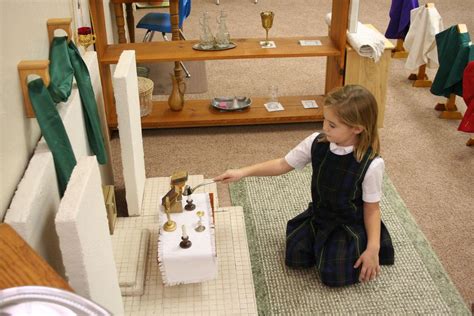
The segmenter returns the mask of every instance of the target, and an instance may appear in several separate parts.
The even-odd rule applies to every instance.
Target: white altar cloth
[[[159,216],[160,230],[158,242],[158,262],[164,284],[168,286],[181,284],[196,283],[211,280],[217,277],[217,258],[215,242],[215,236],[212,210],[208,193],[197,193],[190,195],[196,207],[193,211],[184,211],[181,213],[171,213],[171,219],[176,222],[177,227],[175,231],[171,232],[164,231],[163,224],[168,220],[164,211],[164,207],[160,205],[160,215]],[[182,235],[182,225],[186,225],[186,232],[192,244],[190,248],[184,249],[179,246]],[[196,211],[204,211],[204,215],[202,218],[202,224],[207,228],[202,232],[196,232],[195,228],[198,224],[199,218]],[[186,203],[186,197],[183,195],[183,210]]]

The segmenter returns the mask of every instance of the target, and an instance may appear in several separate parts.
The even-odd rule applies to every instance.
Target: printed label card
[[[302,100],[301,102],[304,108],[306,109],[319,108],[319,106],[317,104],[315,100]]]
[[[302,46],[321,46],[322,44],[320,40],[299,40],[299,44]]]
[[[285,110],[281,103],[277,102],[267,102],[269,103],[265,103],[264,105],[268,112],[281,111]]]

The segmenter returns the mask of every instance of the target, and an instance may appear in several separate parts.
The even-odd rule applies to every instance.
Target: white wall
[[[88,0],[4,0],[0,0],[0,127],[0,221],[2,221],[18,183],[22,176],[38,140],[41,136],[36,119],[29,119],[24,116],[23,102],[18,78],[17,65],[20,60],[43,60],[48,59],[49,46],[46,25],[47,19],[79,16],[73,13],[74,3],[81,1],[83,14],[88,12]],[[113,42],[114,26],[110,8],[109,0],[104,0],[104,9],[106,13],[106,25],[108,29],[108,43]],[[73,25],[81,24],[76,21]]]
[[[22,98],[17,69],[17,65],[20,60],[48,59],[48,39],[46,25],[46,19],[54,17],[66,17],[70,15],[71,5],[69,1],[61,0],[46,0],[42,1],[26,0],[21,1],[13,0],[1,0],[0,5],[0,36],[1,50],[0,59],[1,71],[0,86],[2,90],[0,112],[0,137],[1,141],[0,154],[0,219],[2,219],[12,197],[19,180],[22,176],[32,153],[40,136],[39,128],[35,119],[29,119],[25,117]]]

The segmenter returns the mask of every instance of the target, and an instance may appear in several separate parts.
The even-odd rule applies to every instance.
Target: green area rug
[[[274,177],[251,177],[230,185],[232,204],[243,206],[244,212],[259,314],[264,315],[284,315],[288,314],[303,315],[326,314],[437,314],[470,315],[469,311],[432,250],[424,236],[417,226],[403,202],[388,178],[384,178],[384,194],[381,201],[382,217],[391,235],[395,249],[395,266],[382,266],[382,274],[375,281],[341,288],[330,288],[323,285],[314,269],[304,269],[296,270],[287,268],[284,263],[285,238],[286,222],[290,219],[306,209],[310,196],[311,167],[307,167],[302,171],[294,171],[282,176]]]

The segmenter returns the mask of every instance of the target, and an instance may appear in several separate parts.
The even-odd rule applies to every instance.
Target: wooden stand
[[[56,29],[61,29],[65,31],[67,35],[68,41],[72,40],[71,23],[72,19],[70,18],[54,18],[52,19],[48,19],[47,21],[47,25],[49,44],[53,41],[54,37],[54,33]]]
[[[304,39],[316,39],[321,41],[322,46],[310,46],[302,47],[297,41],[304,38],[272,38],[278,47],[274,49],[262,49],[259,43],[262,39],[232,39],[237,45],[235,49],[213,52],[205,52],[193,50],[192,46],[198,41],[182,41],[176,40],[167,42],[136,43],[108,45],[106,41],[107,37],[105,25],[103,0],[90,0],[90,7],[94,29],[96,36],[96,48],[98,55],[99,65],[109,127],[115,127],[117,122],[113,90],[111,81],[110,64],[116,64],[123,50],[131,49],[135,50],[137,63],[144,63],[168,61],[175,61],[175,76],[182,78],[181,70],[177,61],[234,59],[267,58],[327,57],[325,93],[343,85],[345,66],[346,34],[349,11],[349,0],[333,0],[332,7],[333,15],[329,35]],[[239,125],[319,121],[323,120],[322,109],[305,109],[300,102],[305,96],[288,97],[288,102],[281,98],[285,106],[285,111],[277,112],[268,112],[263,107],[263,98],[252,97],[253,103],[249,110],[241,112],[229,112],[224,113],[209,109],[210,100],[186,100],[183,111],[177,112],[172,112],[160,102],[155,103],[153,112],[142,120],[142,127],[147,128],[186,127],[194,126]],[[171,22],[173,26],[173,39],[179,39],[178,26],[178,0],[170,0]],[[321,98],[313,96],[313,99]]]
[[[12,227],[5,223],[0,223],[0,290],[20,286],[45,286],[57,288],[73,292],[73,290],[65,280],[39,255],[20,237]]]
[[[403,58],[407,58],[408,56],[408,51],[406,51],[403,45],[404,41],[403,39],[397,39],[396,45],[394,49],[392,51],[392,58],[402,59]]]
[[[353,48],[348,45],[346,47],[346,68],[344,82],[345,85],[350,84],[357,84],[362,85],[368,89],[374,96],[377,102],[378,108],[378,120],[377,125],[379,128],[383,127],[386,101],[388,72],[391,58],[391,52],[394,46],[389,40],[385,40],[385,49],[380,59],[377,63],[370,58],[360,56]],[[372,28],[374,31],[379,32],[372,25],[368,24],[365,26]]]
[[[34,118],[35,114],[29,97],[28,86],[28,75],[36,75],[42,78],[45,88],[49,85],[50,81],[49,70],[49,60],[31,60],[29,61],[20,61],[17,66],[24,103],[25,113],[26,117],[30,118]]]
[[[414,80],[412,87],[431,87],[432,83],[432,82],[428,77],[426,74],[426,64],[420,66],[417,74],[412,74],[407,78],[410,80]]]
[[[449,98],[448,98],[446,103],[439,103],[435,106],[435,110],[440,111],[441,111],[439,118],[446,119],[455,119],[457,120],[462,119],[462,115],[458,110],[457,112],[457,107],[455,103],[456,95],[454,94],[450,94]]]

